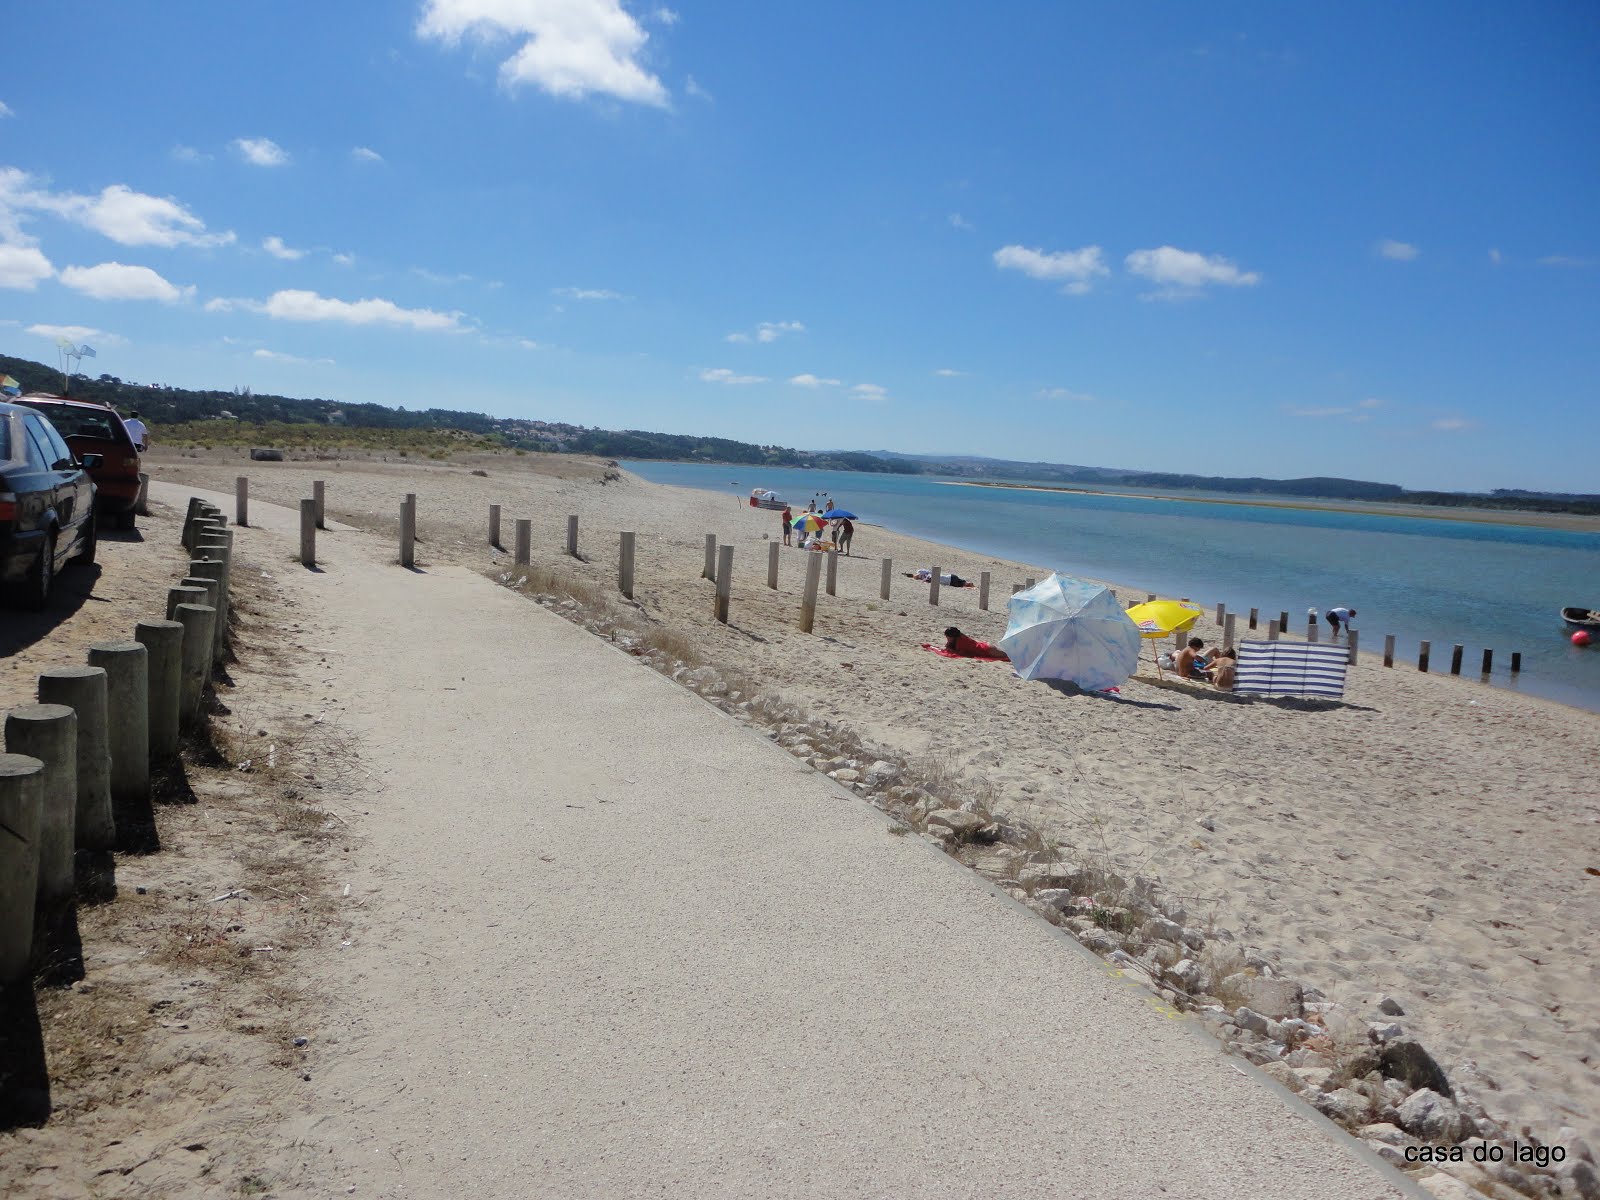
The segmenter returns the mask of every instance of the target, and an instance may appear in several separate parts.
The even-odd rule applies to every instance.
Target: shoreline
[[[1381,516],[1412,517],[1419,519],[1455,521],[1474,524],[1495,524],[1583,533],[1600,532],[1600,517],[1471,508],[1453,510],[1434,505],[1398,505],[1364,501],[1268,499],[1239,499],[1126,492],[1109,489],[993,481],[933,480],[940,485],[1049,493],[1109,496],[1129,499],[1292,509]]]

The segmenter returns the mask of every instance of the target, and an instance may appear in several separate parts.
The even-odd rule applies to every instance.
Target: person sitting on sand
[[[782,511],[781,517],[782,531],[782,539],[784,546],[792,545],[792,515],[790,507],[786,504]]]
[[[1186,646],[1176,657],[1175,667],[1180,678],[1187,679],[1204,678],[1196,665],[1204,646],[1203,640],[1197,637],[1191,637]]]
[[[1003,651],[989,643],[974,639],[964,634],[955,626],[944,629],[946,653],[964,657],[994,659],[1009,661],[1009,656]]]
[[[844,552],[846,556],[850,556],[850,546],[853,538],[854,528],[853,524],[847,517],[837,521],[835,538],[838,548]]]
[[[1237,652],[1231,648],[1224,648],[1212,659],[1207,671],[1213,685],[1220,690],[1232,690],[1235,684],[1237,664]]]

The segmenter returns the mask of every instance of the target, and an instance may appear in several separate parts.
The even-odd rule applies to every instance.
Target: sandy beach
[[[1369,654],[1352,670],[1344,705],[1250,702],[1155,677],[1150,664],[1114,698],[1067,694],[1017,680],[1004,665],[943,659],[919,648],[952,622],[979,639],[1000,636],[1010,584],[1073,565],[1005,563],[858,524],[854,557],[839,561],[838,595],[821,597],[813,636],[797,631],[804,552],[782,550],[778,590],[765,587],[768,540],[779,536],[778,517],[713,495],[649,484],[589,460],[491,454],[449,463],[399,459],[250,463],[238,451],[162,451],[148,459],[157,479],[229,491],[242,473],[260,498],[290,505],[324,479],[331,518],[392,534],[404,493],[418,494],[419,559],[508,571],[510,557],[485,545],[488,505],[502,504],[507,546],[517,517],[532,518],[534,559],[614,587],[618,530],[638,533],[636,600],[648,614],[688,636],[706,657],[891,751],[934,758],[996,793],[998,805],[1062,841],[1157,881],[1193,924],[1231,936],[1288,975],[1365,1014],[1385,995],[1404,1008],[1403,1021],[1496,1118],[1557,1143],[1565,1126],[1600,1146],[1600,1002],[1591,985],[1600,938],[1600,806],[1594,785],[1600,717],[1474,682],[1383,667]],[[968,577],[994,573],[993,612],[978,611],[976,590],[943,589],[939,609],[900,571],[934,563]],[[705,533],[735,547],[730,624],[712,619],[712,586],[700,577]],[[559,554],[568,514],[579,515],[582,563]],[[893,599],[878,599],[880,556],[895,561]],[[1116,589],[1125,600],[1145,595],[1133,579]],[[1196,632],[1210,642],[1221,632],[1204,620]]]

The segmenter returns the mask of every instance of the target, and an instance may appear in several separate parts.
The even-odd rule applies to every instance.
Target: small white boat
[[[1562,619],[1569,624],[1587,628],[1600,628],[1600,609],[1591,609],[1579,607],[1566,607],[1561,610]]]

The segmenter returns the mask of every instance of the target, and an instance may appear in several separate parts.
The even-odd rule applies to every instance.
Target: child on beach
[[[1192,637],[1185,648],[1176,656],[1175,666],[1179,677],[1185,679],[1205,679],[1196,664],[1204,647],[1203,639]]]
[[[973,639],[954,626],[944,629],[945,643],[945,651],[949,654],[962,657],[994,659],[1010,661],[1006,653],[989,643]]]

